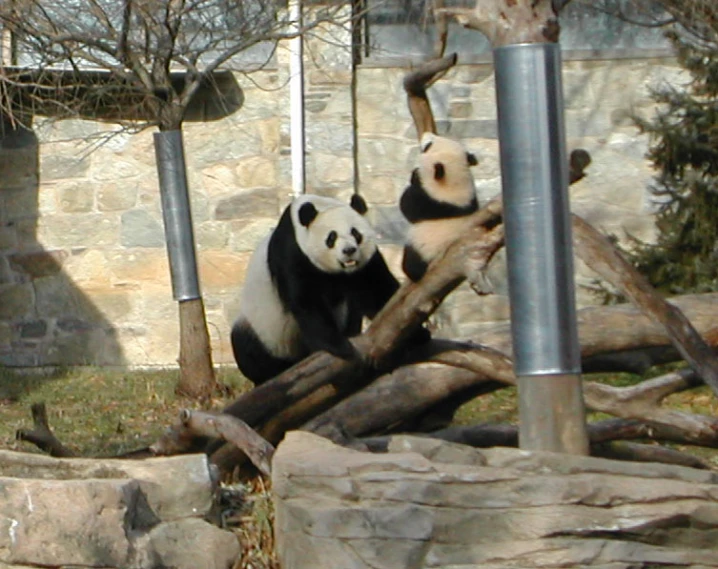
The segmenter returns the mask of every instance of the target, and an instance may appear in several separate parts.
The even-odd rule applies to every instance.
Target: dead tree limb
[[[226,414],[217,414],[185,409],[180,412],[180,421],[189,432],[201,437],[220,438],[230,443],[243,452],[261,473],[267,476],[271,476],[271,461],[274,451],[274,447],[247,425],[244,421]]]
[[[45,452],[54,457],[64,458],[78,456],[74,452],[61,443],[55,436],[49,426],[47,415],[46,406],[44,402],[32,404],[31,411],[34,425],[32,430],[28,430],[20,429],[16,431],[16,439],[32,443]]]
[[[705,462],[696,457],[683,452],[655,445],[627,442],[626,439],[662,440],[660,435],[655,428],[640,422],[617,419],[610,419],[586,425],[590,441],[590,452],[592,456],[622,460],[666,463],[705,469],[711,468]],[[488,448],[497,446],[518,447],[519,430],[517,425],[480,424],[469,426],[451,427],[423,435],[427,437],[470,446],[477,448]],[[375,452],[387,452],[392,435],[362,438],[351,442],[356,446]],[[668,438],[672,442],[684,443],[687,441],[674,441]]]
[[[652,445],[620,441],[613,441],[597,445],[591,445],[591,455],[616,460],[625,460],[637,462],[656,462],[702,469],[711,469],[710,465],[696,457],[680,451],[657,445]]]
[[[417,137],[419,141],[425,132],[436,133],[436,125],[426,91],[428,87],[441,77],[452,67],[457,63],[457,54],[454,53],[439,59],[432,59],[415,70],[405,76],[403,83],[408,99],[408,104],[417,132]]]
[[[305,424],[303,428],[340,442],[392,430],[393,426],[409,418],[420,414],[445,399],[467,389],[480,387],[485,391],[495,390],[500,385],[515,385],[516,381],[510,359],[500,352],[484,347],[454,344],[452,348],[432,354],[427,362],[406,366],[378,379],[362,390],[350,396]],[[649,380],[630,388],[617,388],[590,381],[584,382],[584,398],[588,408],[625,418],[638,419],[652,425],[666,439],[710,447],[718,446],[718,420],[704,416],[663,409],[659,405],[667,395],[702,385],[692,369],[687,369]],[[646,323],[645,317],[633,319],[622,310],[636,333],[636,340],[643,343],[646,336],[634,324]],[[583,322],[588,329],[592,328],[591,322]],[[591,346],[584,345],[584,350],[591,352]],[[664,334],[663,343],[669,342]],[[718,324],[710,323],[715,328]]]
[[[651,318],[663,325],[673,344],[685,359],[718,396],[718,359],[691,323],[679,309],[665,300],[633,266],[623,258],[610,241],[580,217],[573,215],[573,234],[579,255],[586,264],[605,279],[618,288],[638,307]]]

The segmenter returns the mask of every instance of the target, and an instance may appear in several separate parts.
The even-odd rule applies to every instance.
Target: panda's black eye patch
[[[438,162],[434,164],[434,176],[435,180],[440,180],[444,179],[445,175],[445,168],[443,164],[439,162]]]
[[[336,231],[331,231],[327,236],[326,241],[325,241],[328,248],[333,248],[336,243],[337,239],[338,236]]]
[[[355,238],[357,245],[361,244],[363,240],[363,236],[361,232],[355,228],[352,228],[351,231],[352,236]]]

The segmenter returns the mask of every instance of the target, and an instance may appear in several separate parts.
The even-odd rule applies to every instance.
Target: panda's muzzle
[[[359,262],[356,256],[358,249],[356,246],[347,246],[342,249],[342,253],[344,257],[344,259],[340,261],[340,263],[343,269],[352,269],[356,267]]]

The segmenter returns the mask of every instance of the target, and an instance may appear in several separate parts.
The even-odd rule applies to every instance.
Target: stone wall
[[[9,134],[0,139],[0,363],[15,366],[98,364],[140,366],[175,365],[178,351],[177,308],[171,293],[151,132],[109,136],[111,126],[82,120],[48,124],[37,118],[32,132]],[[257,241],[272,227],[291,194],[287,56],[280,48],[274,66],[247,78],[236,75],[245,100],[238,112],[214,122],[186,122],[184,134],[201,280],[215,362],[232,364],[229,334],[247,261]],[[403,224],[396,205],[416,156],[416,138],[400,82],[407,67],[360,65],[356,70],[356,99],[352,100],[352,67],[348,50],[318,48],[307,46],[306,99],[307,191],[348,198],[355,184],[372,206],[371,214],[391,264],[398,271]],[[569,147],[583,146],[594,156],[588,178],[573,188],[573,209],[607,232],[651,237],[651,210],[646,191],[652,172],[643,157],[647,144],[626,117],[628,111],[652,112],[647,89],[661,81],[679,82],[679,72],[672,60],[566,61],[564,76]],[[497,194],[500,190],[493,77],[489,64],[460,65],[432,88],[430,96],[441,131],[464,140],[481,158],[475,174],[482,200]],[[434,320],[447,336],[475,336],[484,322],[507,318],[506,286],[500,257],[489,274],[497,294],[478,300],[466,288],[454,294]],[[593,300],[579,287],[579,301],[584,304]],[[589,280],[579,263],[579,285]]]
[[[330,566],[345,569],[468,569],[597,567],[602,569],[718,567],[718,547],[715,537],[718,527],[718,477],[715,472],[658,464],[620,462],[598,458],[504,448],[480,449],[430,439],[402,436],[392,437],[387,454],[376,454],[340,447],[316,435],[300,431],[287,434],[273,458],[272,488],[275,504],[275,540],[279,559],[284,569],[309,569]]]

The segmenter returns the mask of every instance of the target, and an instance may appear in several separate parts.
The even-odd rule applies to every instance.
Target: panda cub
[[[415,283],[423,276],[430,262],[440,254],[470,226],[469,216],[478,210],[479,205],[470,167],[478,164],[475,155],[467,151],[460,142],[428,132],[421,137],[418,167],[413,170],[410,183],[400,198],[400,210],[410,223],[403,258],[402,267],[406,275]]]
[[[313,352],[324,350],[346,360],[357,354],[348,337],[360,334],[363,316],[373,318],[399,287],[378,248],[371,228],[363,216],[367,209],[363,199],[355,195],[350,206],[334,199],[312,195],[304,195],[296,199],[286,208],[273,232],[259,244],[250,260],[241,296],[240,313],[233,325],[231,339],[234,356],[241,372],[255,384],[260,384],[277,375]]]

